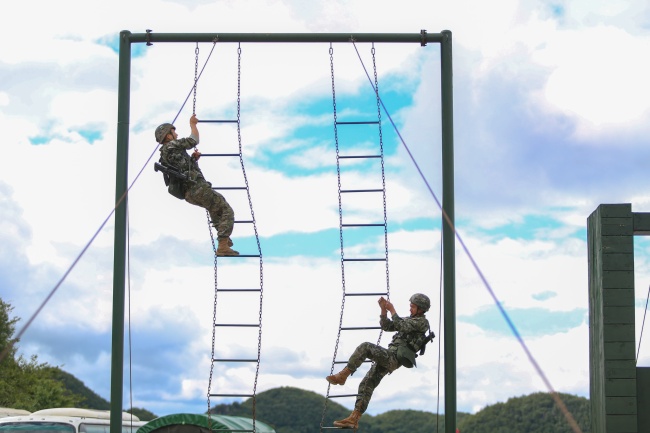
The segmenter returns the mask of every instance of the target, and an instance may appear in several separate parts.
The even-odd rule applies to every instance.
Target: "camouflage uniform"
[[[380,325],[383,330],[389,332],[397,332],[393,337],[387,349],[372,343],[366,342],[359,345],[349,359],[347,366],[354,373],[366,358],[372,360],[373,364],[360,383],[355,408],[362,414],[366,411],[374,390],[386,374],[390,374],[402,365],[409,367],[415,365],[414,358],[410,361],[402,355],[409,352],[414,356],[415,352],[419,349],[429,325],[428,321],[424,315],[402,318],[395,313],[390,320],[386,315],[380,316]]]
[[[230,236],[233,230],[234,220],[234,211],[221,194],[213,190],[210,182],[206,181],[195,159],[188,154],[187,150],[196,146],[198,142],[194,136],[190,135],[189,137],[170,141],[163,144],[160,150],[161,154],[161,161],[165,164],[176,168],[188,177],[189,181],[184,181],[185,200],[191,204],[205,208],[209,213],[212,222],[217,231],[217,238],[226,238]]]

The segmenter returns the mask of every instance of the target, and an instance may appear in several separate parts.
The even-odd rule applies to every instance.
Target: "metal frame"
[[[445,433],[455,433],[457,405],[456,398],[456,349],[455,266],[454,166],[453,143],[453,95],[452,34],[450,30],[429,34],[423,30],[418,33],[397,34],[391,33],[362,33],[358,34],[328,33],[153,33],[149,30],[144,33],[133,33],[125,30],[120,33],[119,56],[118,109],[116,171],[116,194],[114,251],[113,312],[111,381],[111,422],[110,433],[121,433],[123,393],[124,321],[125,299],[126,227],[127,209],[131,59],[131,43],[182,43],[215,42],[268,43],[347,43],[351,42],[404,43],[418,43],[424,47],[428,42],[441,44],[442,159],[442,210],[445,223],[442,230],[443,258],[445,385]]]

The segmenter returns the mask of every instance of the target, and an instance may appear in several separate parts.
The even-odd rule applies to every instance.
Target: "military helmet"
[[[156,140],[158,143],[162,143],[165,138],[170,131],[175,128],[172,123],[163,123],[156,128],[155,132],[155,136]]]
[[[417,294],[412,295],[409,301],[418,307],[426,312],[429,310],[430,306],[430,301],[429,297],[425,295],[420,293],[415,293]]]

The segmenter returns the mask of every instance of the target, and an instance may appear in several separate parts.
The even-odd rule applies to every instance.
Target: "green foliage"
[[[20,320],[17,318],[10,318],[10,314],[14,307],[4,302],[0,297],[0,356],[3,356],[0,360],[0,368],[5,365],[5,362],[12,362],[16,352],[16,347],[10,344],[12,343],[11,339],[15,331],[16,323]]]
[[[126,411],[126,412],[130,413],[136,416],[142,421],[150,421],[158,417],[157,416],[157,415],[143,408],[132,408]]]
[[[313,392],[291,387],[282,387],[269,390],[257,395],[256,402],[256,419],[271,425],[279,433],[308,433],[319,430],[325,402],[325,398],[319,394]],[[432,413],[422,411],[406,410],[397,410],[374,416],[365,413],[360,419],[359,430],[365,433],[435,433],[444,431],[444,416],[438,417]],[[242,403],[237,402],[226,405],[218,405],[212,408],[211,413],[236,416],[252,417],[252,398]],[[342,419],[350,415],[350,410],[336,403],[329,400],[323,426],[331,427],[334,420]],[[470,415],[459,413],[458,420]]]
[[[12,340],[18,318],[11,318],[10,313],[14,308],[0,299],[0,347],[3,358],[0,362],[0,406],[17,408],[32,411],[53,407],[68,407],[73,406],[79,402],[79,397],[67,390],[62,382],[58,381],[52,373],[52,368],[46,363],[39,363],[35,354],[28,360],[21,356],[16,357],[17,349],[17,340]]]
[[[456,419],[457,426],[462,433],[573,433],[571,427],[549,393],[535,393],[528,396],[509,399],[506,403],[498,403],[487,407],[473,415],[466,413],[457,413]],[[318,394],[296,388],[281,387],[258,394],[256,400],[256,419],[271,425],[279,433],[304,433],[317,431],[320,426],[325,398]],[[444,413],[438,416],[434,413],[411,410],[394,410],[374,416],[365,414],[360,418],[359,431],[366,433],[436,433],[445,431]],[[558,394],[568,411],[578,424],[584,433],[588,433],[590,412],[588,399],[567,394]],[[210,412],[225,415],[252,417],[252,398],[242,403],[215,406]],[[335,403],[329,401],[324,426],[332,426],[332,420],[345,418],[351,411]]]
[[[459,431],[470,433],[572,433],[573,431],[565,415],[559,408],[550,393],[535,393],[530,395],[508,399],[507,403],[498,403],[487,407],[458,423]],[[557,395],[580,428],[585,433],[590,431],[590,409],[588,399],[567,394],[559,393]]]
[[[65,388],[71,393],[79,397],[79,400],[76,407],[82,408],[102,410],[110,410],[110,403],[105,399],[86,387],[84,383],[72,375],[64,371],[57,367],[49,367],[52,377],[56,380],[62,383]]]
[[[13,307],[0,299],[0,351],[5,357],[0,360],[0,406],[17,408],[32,411],[54,407],[77,407],[110,410],[110,404],[69,373],[45,363],[39,363],[35,355],[27,360],[17,354],[16,341],[12,341],[18,319],[9,317]],[[571,426],[551,395],[547,393],[535,393],[530,395],[510,399],[506,402],[488,406],[475,414],[458,413],[456,417],[459,430],[463,433],[573,433]],[[326,399],[319,394],[292,387],[280,387],[258,394],[255,400],[255,418],[270,425],[279,433],[310,433],[320,429]],[[374,416],[365,414],[360,418],[359,431],[366,433],[436,433],[445,431],[444,415],[439,416],[429,412],[409,410],[395,410]],[[584,433],[590,432],[590,408],[588,399],[567,394],[557,394]],[[242,403],[222,404],[213,407],[210,412],[225,415],[253,417],[253,399],[248,399]],[[350,410],[331,400],[327,404],[323,426],[328,427],[336,420],[348,417]],[[129,411],[144,421],[153,420],[157,416],[144,408],[133,408]]]
[[[255,408],[256,418],[270,425],[279,433],[310,433],[318,430],[323,416],[324,397],[314,392],[291,387],[281,387],[266,391],[257,395]],[[211,409],[211,413],[226,415],[252,417],[252,398],[242,403],[234,403],[230,405],[218,405]],[[341,419],[347,417],[351,411],[338,404],[329,402],[324,425],[330,426],[335,419]]]

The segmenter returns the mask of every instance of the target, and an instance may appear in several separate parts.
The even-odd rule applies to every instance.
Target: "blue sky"
[[[453,32],[456,229],[556,391],[589,396],[586,218],[602,203],[631,203],[635,213],[650,210],[650,197],[646,189],[650,104],[650,65],[641,54],[650,50],[650,9],[643,1],[559,2],[512,0],[493,2],[395,2],[269,0],[114,3],[68,1],[40,4],[39,22],[27,4],[14,4],[0,36],[16,42],[0,46],[0,122],[4,127],[7,157],[0,159],[0,295],[25,322],[37,309],[114,206],[119,32],[212,33],[300,32],[329,33],[435,33],[447,29]],[[242,44],[241,90],[242,148],[264,260],[263,341],[258,391],[289,385],[325,394],[342,302],[336,159],[334,145],[329,48],[327,44]],[[179,134],[188,134],[193,99],[179,112],[194,79],[194,44],[161,44],[133,46],[131,85],[129,172],[131,180],[144,167],[129,199],[132,403],[160,414],[204,411],[210,354],[214,275],[205,212],[168,195],[149,158],[157,159],[153,128],[175,118]],[[439,46],[376,44],[380,94],[388,112],[381,111],[385,159],[391,299],[404,315],[412,292],[426,292],[434,302],[429,318],[439,337],[440,210],[388,119],[389,113],[435,195],[441,199]],[[107,399],[110,393],[113,233],[112,218],[85,255],[23,336],[21,352],[62,367]],[[458,409],[467,413],[518,396],[546,390],[463,251],[457,247],[457,335]],[[395,408],[435,411],[438,391],[437,338],[414,370],[401,370],[384,379],[368,410],[375,415]],[[235,114],[237,45],[218,44],[198,84],[196,111],[201,119],[229,119]],[[352,44],[334,44],[338,120],[356,120],[377,115],[374,95]],[[232,127],[200,124],[202,153],[236,152],[237,134]],[[647,241],[635,239],[636,313],[639,336],[649,277]],[[201,159],[205,176],[218,186],[241,186],[244,181],[237,160]],[[338,127],[341,154],[365,152],[377,143],[371,127]],[[220,282],[240,287],[259,283],[258,264],[250,260],[222,265]],[[343,173],[346,184],[371,188],[381,182],[376,163],[346,162]],[[346,254],[382,254],[384,233],[345,233]],[[383,219],[381,199],[345,199],[346,217],[372,223]],[[252,383],[252,371],[231,367],[216,371],[220,388],[245,388]],[[387,272],[380,264],[345,276],[357,287],[381,287]],[[225,305],[224,317],[251,321],[257,312],[248,299]],[[241,253],[257,249],[251,226],[238,225],[232,237]],[[225,340],[222,348],[232,354],[245,353],[257,336],[244,335]],[[238,191],[224,191],[240,219],[250,219],[247,198]],[[374,323],[378,310],[373,301],[354,303],[356,318]],[[376,334],[343,340],[340,355],[346,357],[358,343]],[[356,44],[367,69],[373,64],[369,44]],[[641,342],[639,365],[650,363],[650,350]],[[201,44],[200,66],[213,47]],[[423,383],[417,396],[403,383]]]

